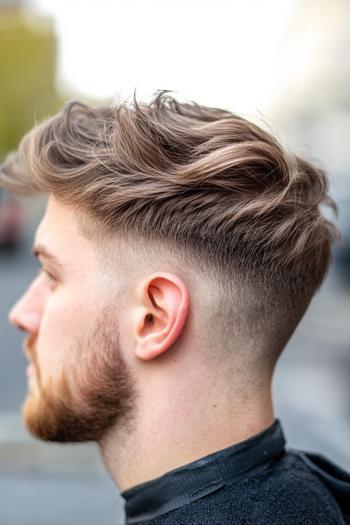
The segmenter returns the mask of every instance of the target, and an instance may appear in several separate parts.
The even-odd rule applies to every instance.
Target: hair
[[[46,193],[85,212],[93,224],[98,225],[99,234],[131,235],[149,242],[157,241],[207,273],[211,271],[222,283],[222,303],[225,307],[226,316],[224,320],[237,334],[263,336],[272,352],[271,363],[284,347],[325,276],[331,259],[331,243],[340,236],[337,227],[322,215],[320,205],[330,206],[336,213],[336,204],[328,194],[328,179],[323,170],[284,149],[272,134],[249,121],[230,112],[193,103],[182,103],[162,90],[148,104],[134,100],[114,106],[93,108],[79,102],[68,103],[61,112],[37,126],[24,137],[17,153],[8,156],[0,171],[0,184],[18,193]]]

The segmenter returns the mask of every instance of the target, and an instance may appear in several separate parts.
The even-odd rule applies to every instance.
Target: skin
[[[270,381],[261,381],[252,392],[242,389],[238,380],[239,359],[232,365],[208,359],[208,355],[216,356],[215,326],[210,326],[211,338],[200,305],[208,294],[204,283],[179,272],[166,271],[172,268],[158,259],[143,265],[136,255],[122,251],[117,265],[105,265],[101,247],[81,234],[78,211],[50,197],[46,212],[36,232],[34,246],[43,269],[12,309],[9,316],[10,322],[27,333],[26,352],[36,372],[29,376],[28,393],[23,410],[25,422],[34,435],[42,439],[54,441],[95,441],[99,443],[106,466],[121,491],[157,477],[172,469],[239,442],[266,429],[274,420]]]

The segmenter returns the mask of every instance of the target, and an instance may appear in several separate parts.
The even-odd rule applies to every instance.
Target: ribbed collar
[[[240,443],[231,446],[206,456],[188,464],[172,470],[157,478],[134,486],[122,492],[121,496],[125,499],[126,524],[135,524],[145,520],[149,520],[194,501],[219,489],[230,481],[232,477],[259,465],[282,453],[286,442],[280,421],[276,419],[270,427]]]

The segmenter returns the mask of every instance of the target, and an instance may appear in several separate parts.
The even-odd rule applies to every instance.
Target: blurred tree
[[[56,111],[61,103],[57,94],[55,85],[56,57],[57,46],[56,37],[51,20],[40,16],[23,12],[20,8],[10,7],[0,7],[0,160],[10,150],[16,148],[22,135],[33,126],[34,122]]]

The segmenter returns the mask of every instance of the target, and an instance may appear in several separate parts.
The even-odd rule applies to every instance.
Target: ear
[[[187,288],[180,278],[170,273],[161,272],[149,276],[138,284],[137,292],[138,302],[138,307],[135,311],[135,328],[136,344],[135,353],[141,359],[146,360],[150,360],[165,352],[178,338],[182,331],[188,316],[189,306],[189,296]]]

